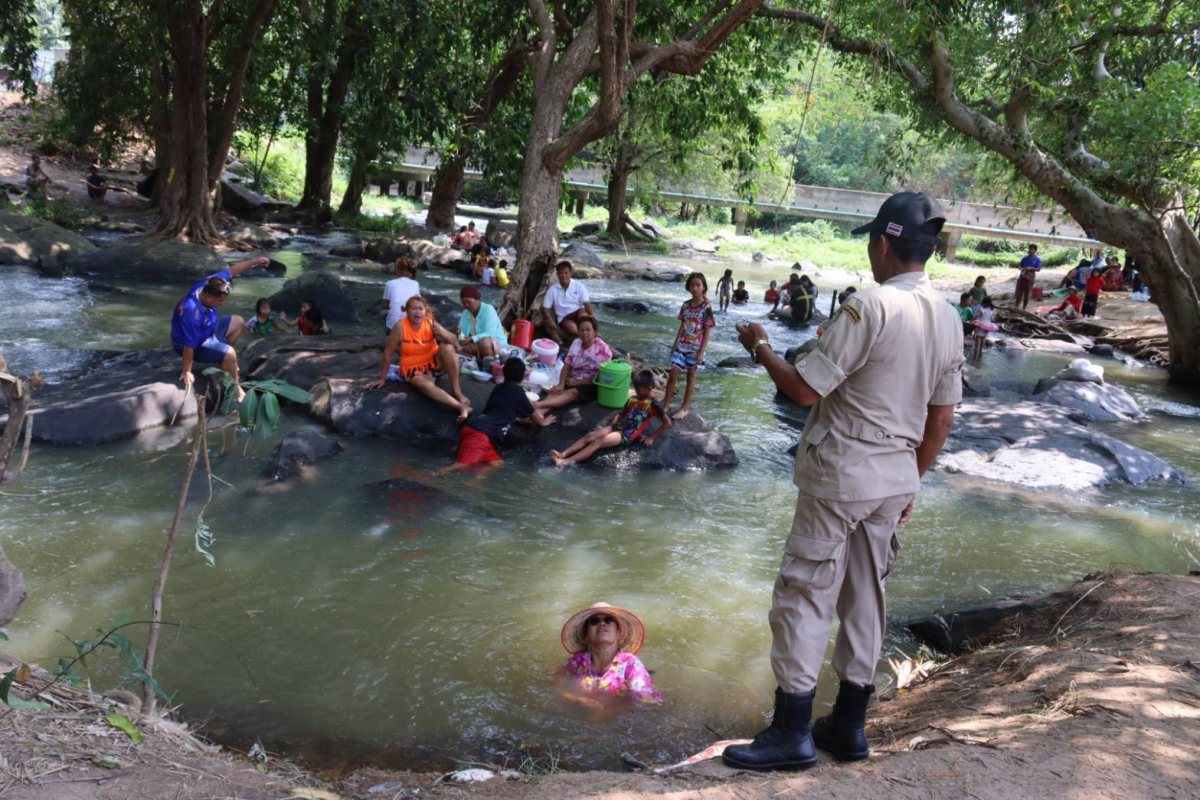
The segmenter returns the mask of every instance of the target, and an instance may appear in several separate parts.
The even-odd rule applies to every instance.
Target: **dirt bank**
[[[938,665],[932,675],[906,693],[873,707],[869,732],[876,752],[868,762],[850,767],[826,762],[806,774],[781,776],[738,773],[712,762],[661,777],[639,772],[553,774],[461,786],[439,781],[438,775],[362,769],[328,782],[278,759],[271,758],[261,772],[247,757],[205,746],[170,725],[150,726],[140,744],[102,720],[112,710],[80,690],[57,691],[55,708],[0,712],[0,797],[25,800],[236,797],[249,799],[305,796],[306,786],[347,798],[450,797],[551,798],[573,797],[642,798],[660,795],[711,798],[793,797],[994,798],[1066,797],[1091,798],[1195,797],[1200,775],[1200,577],[1121,572],[1094,576],[1075,585],[1052,607],[1001,623],[977,651]],[[30,675],[13,693],[26,697],[42,680]]]

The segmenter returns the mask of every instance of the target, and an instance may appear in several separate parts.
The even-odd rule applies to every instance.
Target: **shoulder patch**
[[[843,303],[839,308],[836,316],[839,316],[843,314],[854,323],[857,324],[861,322],[861,315],[858,309],[847,303]]]

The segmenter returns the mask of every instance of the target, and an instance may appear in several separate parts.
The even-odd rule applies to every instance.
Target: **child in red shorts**
[[[502,460],[494,445],[502,440],[508,428],[513,422],[528,420],[543,427],[555,423],[556,417],[552,415],[544,415],[534,408],[520,385],[525,376],[525,365],[519,358],[509,358],[504,365],[504,383],[495,387],[490,395],[482,413],[466,421],[460,429],[458,454],[455,464],[443,470],[442,473],[478,466],[488,469],[504,465]]]

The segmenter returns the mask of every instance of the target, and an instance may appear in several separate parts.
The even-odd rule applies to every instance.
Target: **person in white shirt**
[[[548,289],[543,300],[543,324],[550,336],[564,342],[578,337],[577,319],[582,313],[594,318],[595,313],[587,291],[582,282],[572,280],[573,269],[570,261],[559,261],[555,268],[558,282]]]
[[[420,288],[418,283],[415,279],[415,269],[408,257],[399,257],[395,264],[395,273],[398,277],[386,283],[384,290],[382,305],[387,314],[385,323],[386,331],[389,335],[393,327],[406,316],[404,309],[409,298],[416,295],[420,295]]]
[[[496,287],[496,281],[495,268],[496,264],[495,259],[489,259],[488,266],[484,269],[481,282],[484,287]]]

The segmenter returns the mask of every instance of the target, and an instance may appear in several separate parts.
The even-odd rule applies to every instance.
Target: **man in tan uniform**
[[[873,221],[853,232],[870,234],[868,250],[873,276],[881,286],[850,295],[829,324],[815,349],[798,357],[794,366],[773,353],[761,325],[739,325],[739,339],[785,394],[811,410],[797,453],[795,482],[800,491],[792,530],[786,542],[769,618],[773,634],[772,665],[778,684],[773,723],[750,744],[727,748],[724,761],[743,770],[806,769],[817,764],[814,744],[843,760],[861,760],[869,754],[863,726],[885,627],[885,582],[893,568],[899,547],[895,528],[910,517],[920,478],[943,447],[961,394],[962,338],[958,315],[924,275],[924,264],[933,253],[945,218],[935,199],[908,191],[888,198]],[[832,662],[841,682],[833,713],[811,725],[812,703],[835,612],[841,621]]]

